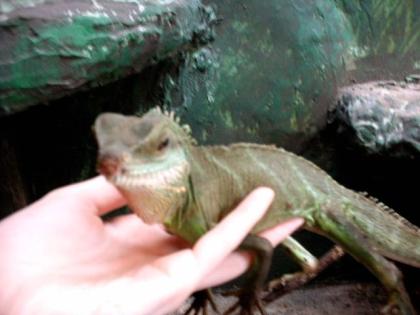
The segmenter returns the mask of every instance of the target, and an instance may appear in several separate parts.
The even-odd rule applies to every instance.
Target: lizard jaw
[[[147,224],[162,223],[178,209],[183,206],[183,203],[187,194],[187,186],[189,170],[189,164],[185,161],[181,161],[177,164],[169,169],[149,171],[137,171],[133,168],[121,168],[121,170],[109,178],[128,200],[128,206]]]

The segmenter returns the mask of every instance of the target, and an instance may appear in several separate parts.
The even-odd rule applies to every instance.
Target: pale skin
[[[165,314],[178,308],[195,291],[220,284],[236,277],[245,271],[249,265],[250,257],[244,253],[234,252],[244,237],[264,214],[273,199],[273,192],[267,188],[259,188],[250,193],[236,209],[213,229],[202,237],[192,248],[179,239],[164,232],[160,226],[145,225],[136,215],[125,215],[106,223],[99,217],[126,203],[116,188],[100,176],[93,179],[52,191],[40,200],[0,222],[0,248],[2,255],[0,262],[0,314],[6,315],[31,314],[35,315],[96,314],[118,314],[122,315]],[[301,219],[293,219],[261,234],[275,246],[304,223]]]

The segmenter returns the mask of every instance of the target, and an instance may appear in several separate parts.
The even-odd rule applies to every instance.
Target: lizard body
[[[254,284],[247,289],[259,291],[267,272],[266,252],[270,250],[255,234],[292,217],[301,217],[306,220],[303,228],[328,237],[366,266],[382,283],[391,295],[387,310],[391,312],[396,309],[403,315],[414,315],[415,311],[405,290],[400,273],[394,264],[383,257],[387,257],[420,268],[420,230],[391,210],[360,194],[354,192],[338,184],[326,173],[312,163],[294,154],[273,146],[243,143],[226,146],[197,146],[185,128],[171,115],[163,113],[158,109],[153,109],[141,117],[133,117],[116,114],[103,114],[95,121],[95,130],[99,146],[99,169],[127,198],[129,206],[147,223],[163,223],[167,230],[192,243],[219,222],[245,195],[258,186],[269,186],[276,192],[275,198],[267,214],[254,228],[249,238],[245,240],[241,248],[257,252],[256,260],[262,267],[262,275],[253,277]],[[297,258],[301,254],[311,260],[310,254],[296,248],[296,241],[290,238],[284,245],[290,249]],[[250,292],[246,292],[241,305],[252,310],[253,305],[245,305]],[[298,258],[304,268],[309,263],[302,258]]]

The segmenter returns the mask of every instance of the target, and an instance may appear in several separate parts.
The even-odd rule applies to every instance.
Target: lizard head
[[[156,107],[140,117],[109,113],[102,114],[95,120],[94,129],[99,147],[98,162],[98,171],[102,174],[120,190],[126,198],[130,207],[147,223],[161,223],[170,216],[171,212],[176,211],[187,192],[188,187],[189,165],[185,149],[192,143],[185,126],[181,126],[172,114],[164,113]]]

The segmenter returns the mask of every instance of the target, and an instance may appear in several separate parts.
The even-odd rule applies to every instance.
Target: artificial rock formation
[[[369,153],[390,155],[396,157],[409,157],[415,155],[420,156],[420,79],[418,75],[408,76],[404,82],[388,81],[379,81],[353,85],[345,87],[340,90],[334,116],[339,126],[338,132],[345,135],[347,139],[363,148]]]

